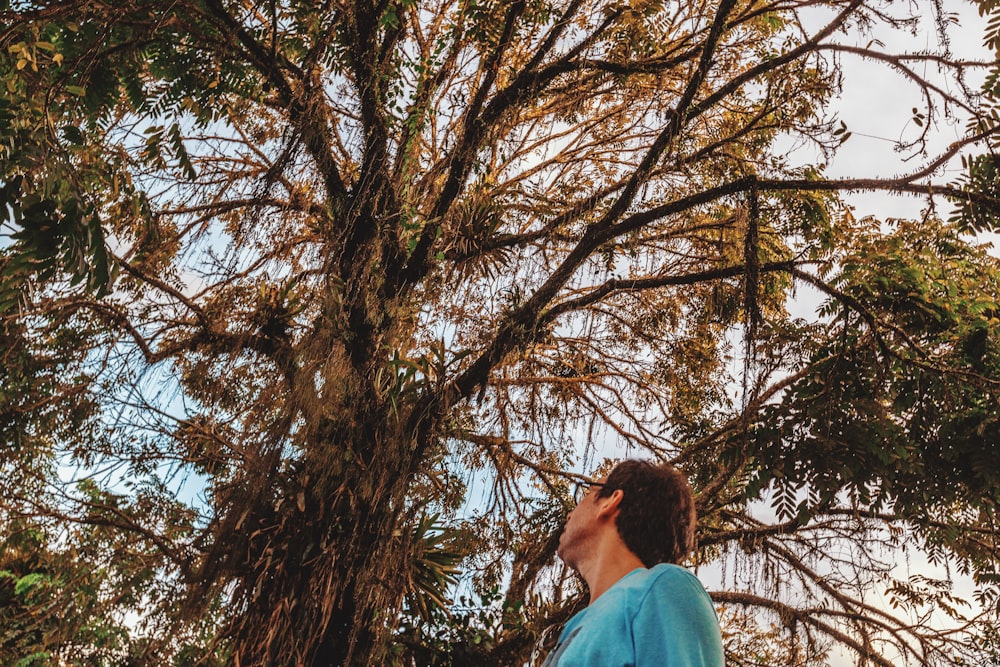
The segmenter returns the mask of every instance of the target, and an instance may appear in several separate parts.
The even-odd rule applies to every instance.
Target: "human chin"
[[[573,558],[572,553],[575,547],[575,544],[579,541],[578,530],[575,530],[572,521],[566,523],[560,535],[557,550],[557,555],[567,564],[572,565]]]

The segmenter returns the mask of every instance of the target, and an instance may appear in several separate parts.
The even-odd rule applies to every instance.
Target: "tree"
[[[997,461],[998,279],[996,260],[968,242],[968,232],[996,229],[994,89],[981,100],[962,84],[965,71],[988,66],[937,53],[882,53],[870,30],[908,28],[881,3],[856,0],[665,2],[394,1],[339,3],[130,0],[126,2],[3,3],[0,70],[9,97],[0,105],[2,208],[11,241],[3,251],[3,520],[77,527],[61,536],[37,531],[50,570],[71,574],[77,545],[97,538],[104,582],[67,636],[45,637],[41,649],[68,661],[93,642],[88,619],[134,613],[143,621],[95,661],[251,664],[523,663],[547,628],[573,611],[575,583],[552,560],[573,471],[608,437],[626,451],[677,461],[692,477],[701,507],[701,563],[738,549],[760,567],[752,588],[713,592],[733,624],[759,628],[733,637],[734,660],[774,654],[809,663],[837,641],[873,664],[890,665],[896,652],[925,664],[981,657],[995,648],[965,642],[990,621],[986,615],[964,621],[964,634],[920,625],[865,601],[865,587],[893,576],[873,542],[886,537],[951,561],[978,578],[982,603],[996,598]],[[907,146],[923,163],[903,176],[828,179],[823,163],[851,134],[823,109],[838,91],[838,59],[856,55],[899,71],[927,100],[914,115],[923,132]],[[863,189],[924,196],[929,208],[921,221],[879,221],[855,215],[839,195]],[[943,583],[889,582],[898,604],[960,613]],[[784,305],[796,284],[810,284],[828,297],[825,315],[812,323],[791,319]],[[939,154],[920,155],[936,122],[956,116],[971,118],[968,134]],[[475,610],[450,610],[445,598],[460,563],[478,577]],[[463,508],[482,475],[493,492],[476,516],[461,522]],[[780,149],[788,138],[816,148],[815,164],[798,164]],[[935,174],[967,152],[968,177],[950,185]],[[773,497],[778,521],[762,523],[752,508],[761,497]],[[935,214],[941,197],[955,202],[956,219],[946,224]],[[2,575],[20,582],[43,566],[27,563]],[[123,595],[145,577],[157,585],[145,598]],[[827,547],[835,541],[851,550],[851,572]],[[734,337],[743,339],[748,362],[734,372]],[[74,577],[57,573],[55,592],[72,590]],[[798,605],[777,594],[786,585],[801,591]],[[771,614],[760,627],[742,609]],[[936,67],[948,86],[918,72]]]

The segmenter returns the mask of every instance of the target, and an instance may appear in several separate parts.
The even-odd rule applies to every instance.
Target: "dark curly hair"
[[[599,487],[598,497],[608,497],[616,488],[624,491],[616,524],[619,533],[628,548],[649,568],[661,562],[680,564],[694,548],[694,535],[696,524],[696,513],[692,491],[684,475],[670,464],[636,460],[627,460],[620,463],[612,470],[603,486]]]

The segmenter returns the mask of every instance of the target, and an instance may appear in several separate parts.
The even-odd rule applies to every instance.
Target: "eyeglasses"
[[[606,483],[586,481],[575,482],[573,495],[574,503],[578,505],[588,493],[591,487],[596,486],[605,487]]]

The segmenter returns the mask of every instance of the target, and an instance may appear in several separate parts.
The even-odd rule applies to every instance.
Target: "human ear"
[[[598,497],[598,516],[615,516],[619,510],[620,504],[624,495],[622,489],[615,489],[609,496]]]

